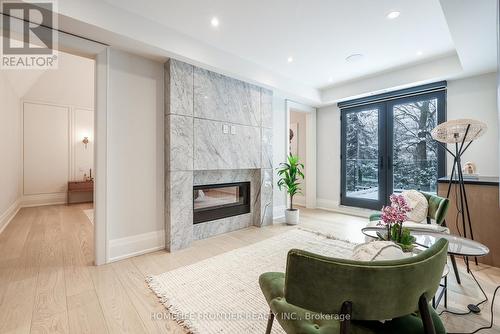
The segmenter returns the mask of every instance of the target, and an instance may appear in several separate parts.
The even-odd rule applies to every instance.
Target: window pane
[[[378,140],[379,136],[378,129],[379,113],[379,109],[370,109],[364,111],[347,113],[346,118],[346,173],[345,177],[346,183],[346,195],[350,197],[379,200],[378,176],[379,170],[378,166],[379,146]]]
[[[436,192],[436,181],[438,177],[438,145],[431,139],[430,132],[437,124],[437,112],[438,98],[429,99],[395,105],[393,108],[394,125],[393,148],[393,182],[394,192],[400,192],[403,190],[412,189],[430,192]]]

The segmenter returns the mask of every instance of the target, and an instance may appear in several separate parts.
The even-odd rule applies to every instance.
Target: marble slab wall
[[[228,169],[249,169],[261,167],[261,128],[257,127],[233,124],[229,124],[222,122],[195,118],[194,123],[194,170],[201,170]],[[229,133],[223,133],[223,127],[225,125],[229,127]],[[232,135],[231,131],[235,132]]]
[[[261,89],[256,86],[206,70],[199,68],[194,68],[194,116],[200,118],[253,126],[261,127]]]
[[[172,251],[188,247],[195,240],[253,225],[260,226],[272,224],[272,113],[273,93],[269,90],[213,72],[190,65],[171,58],[165,65],[165,149],[166,209],[165,213],[166,249]],[[204,223],[193,225],[193,185],[233,182],[239,181],[251,181],[251,213]]]

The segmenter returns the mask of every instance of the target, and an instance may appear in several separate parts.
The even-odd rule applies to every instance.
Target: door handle
[[[382,156],[380,156],[379,161],[379,169],[384,169],[384,157]]]

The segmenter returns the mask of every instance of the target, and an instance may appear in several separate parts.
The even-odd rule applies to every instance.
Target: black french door
[[[386,98],[381,101],[341,108],[341,204],[377,210],[388,203],[390,194],[412,189],[435,193],[437,188],[437,179],[445,175],[445,152],[433,140],[430,134],[431,130],[446,119],[446,93],[443,89],[404,97]]]

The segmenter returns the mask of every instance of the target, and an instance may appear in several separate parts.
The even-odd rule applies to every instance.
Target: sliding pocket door
[[[342,185],[341,204],[345,205],[375,209],[380,209],[386,200],[386,180],[385,151],[386,143],[385,118],[386,110],[384,104],[371,104],[367,106],[342,109],[341,123],[342,129],[342,151],[341,155],[342,163]]]

